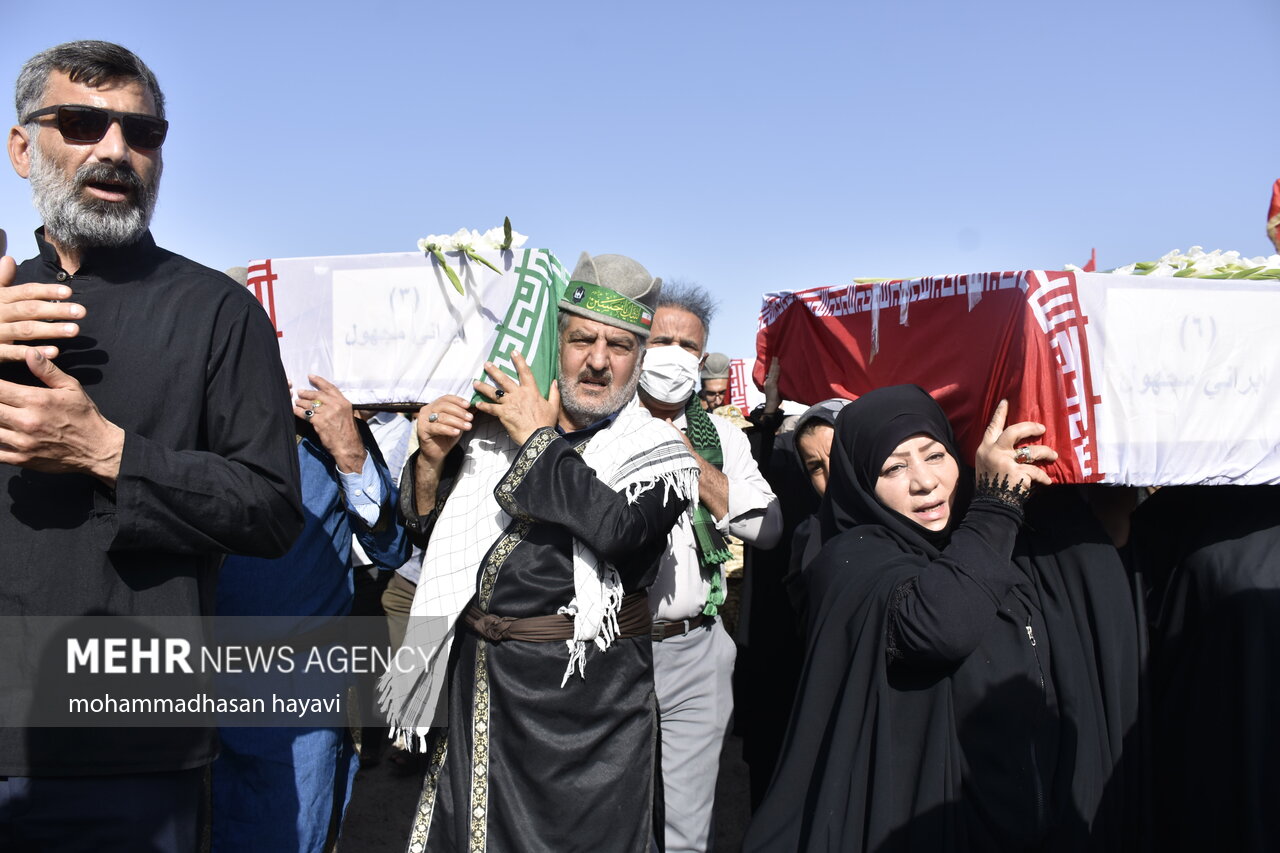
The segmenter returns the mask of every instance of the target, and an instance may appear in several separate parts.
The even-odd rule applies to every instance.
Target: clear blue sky
[[[427,2],[285,3],[232,1],[204,4],[7,3],[0,26],[0,76],[8,92],[24,59],[49,46],[79,37],[115,40],[136,51],[160,76],[172,123],[154,232],[159,243],[220,270],[255,258],[409,251],[427,233],[496,226],[506,214],[532,244],[553,249],[571,269],[580,251],[628,253],[660,276],[701,282],[721,300],[710,348],[751,358],[761,293],[846,282],[853,277],[894,277],[1083,264],[1094,246],[1104,269],[1196,244],[1258,255],[1272,252],[1263,230],[1271,184],[1280,174],[1276,97],[1280,4],[1274,0],[1075,0],[1071,2],[920,0],[773,3]],[[0,181],[0,221],[19,260],[34,253],[29,232],[38,225],[26,184],[10,171]]]

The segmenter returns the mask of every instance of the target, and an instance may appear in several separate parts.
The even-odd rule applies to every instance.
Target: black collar
[[[158,250],[149,229],[134,243],[119,247],[89,247],[82,252],[80,268],[74,275],[99,277],[110,279],[115,278],[117,273],[131,273],[136,271],[141,260]],[[41,261],[54,270],[62,270],[56,248],[45,239],[43,225],[34,232]]]
[[[600,420],[588,426],[581,429],[566,432],[562,427],[557,424],[555,428],[558,433],[564,437],[574,439],[583,437],[587,437],[611,425],[619,415],[622,409],[620,409]]]

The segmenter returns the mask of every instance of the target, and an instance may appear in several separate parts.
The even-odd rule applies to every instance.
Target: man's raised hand
[[[350,474],[361,472],[366,455],[363,440],[356,426],[351,403],[334,384],[325,378],[317,375],[308,375],[313,388],[299,391],[294,402],[294,413],[296,417],[311,424],[324,448],[334,459],[339,471]]]
[[[475,409],[498,418],[516,443],[522,445],[539,428],[556,425],[560,412],[558,384],[553,381],[547,398],[542,397],[531,369],[519,352],[512,352],[512,361],[517,371],[517,378],[513,379],[492,363],[486,363],[485,370],[494,384],[490,385],[480,382],[473,382],[474,389],[490,402],[476,402]]]
[[[72,338],[79,334],[78,320],[85,316],[85,309],[81,305],[64,301],[72,296],[71,288],[62,284],[31,283],[15,285],[16,265],[12,257],[0,257],[0,361],[22,361],[30,347],[25,341],[48,341]],[[59,352],[58,346],[43,344],[37,347],[46,358],[55,358]]]

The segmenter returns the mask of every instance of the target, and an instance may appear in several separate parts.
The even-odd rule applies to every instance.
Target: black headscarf
[[[834,428],[838,415],[851,401],[847,399],[838,397],[824,400],[810,407],[798,417],[795,424],[794,433],[797,437],[811,424],[825,425]],[[811,476],[797,447],[796,458],[807,479]]]
[[[821,543],[857,525],[874,524],[883,526],[908,543],[922,549],[927,556],[934,557],[947,542],[956,520],[962,517],[971,490],[967,487],[971,479],[960,457],[952,429],[941,408],[926,391],[916,385],[899,385],[872,390],[844,408],[837,419],[830,457],[830,473],[825,496],[818,513]],[[947,528],[942,531],[930,531],[884,505],[875,495],[875,486],[886,459],[905,439],[922,434],[937,440],[957,461],[962,473],[957,486],[958,492]]]

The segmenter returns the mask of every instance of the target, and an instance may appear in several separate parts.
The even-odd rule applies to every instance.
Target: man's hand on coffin
[[[415,426],[419,449],[412,462],[414,508],[421,517],[433,511],[437,503],[437,494],[446,458],[458,443],[463,432],[471,430],[473,417],[466,400],[454,395],[445,395],[419,409]]]
[[[548,399],[542,397],[531,370],[519,352],[513,352],[512,361],[517,371],[517,378],[513,379],[492,363],[485,363],[485,370],[494,385],[478,382],[472,383],[475,390],[489,401],[475,403],[479,411],[497,417],[517,444],[523,445],[537,429],[556,425],[560,412],[558,385],[553,381]]]
[[[439,472],[449,453],[457,444],[463,433],[471,429],[474,416],[469,409],[467,401],[456,395],[445,395],[420,408],[416,421],[420,458]]]
[[[325,378],[317,375],[309,375],[308,378],[314,389],[305,389],[298,392],[293,407],[295,416],[310,423],[324,448],[333,458],[340,472],[351,474],[358,473],[362,470],[366,455],[364,444],[356,425],[351,404],[338,388]]]

